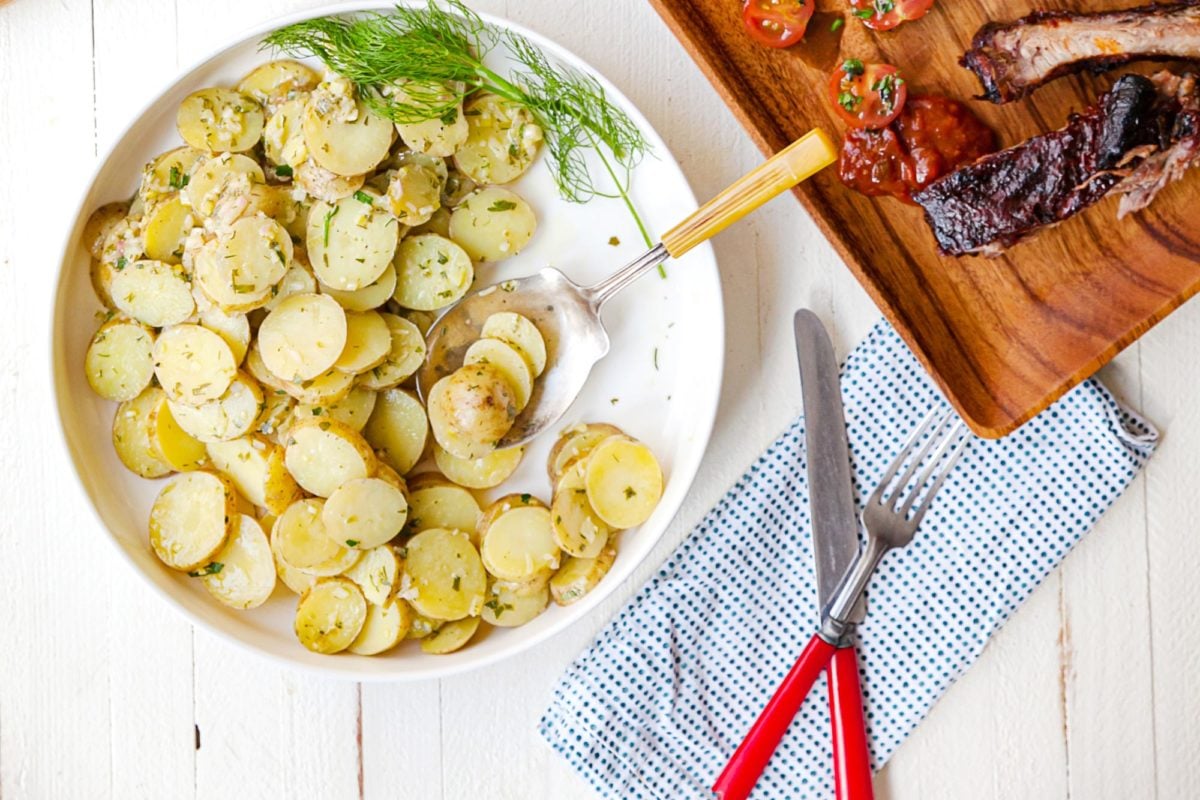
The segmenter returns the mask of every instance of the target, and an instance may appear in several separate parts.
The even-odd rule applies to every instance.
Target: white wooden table
[[[792,198],[782,198],[719,239],[728,331],[726,384],[711,448],[688,500],[659,548],[612,600],[572,631],[491,671],[416,685],[353,685],[282,671],[194,630],[126,572],[75,490],[56,440],[48,374],[49,307],[59,246],[72,204],[98,155],[167,77],[245,26],[316,2],[297,0],[15,0],[0,4],[0,315],[0,520],[0,797],[5,798],[486,798],[592,798],[596,796],[537,736],[534,728],[557,676],[799,408],[789,318],[796,306],[812,306],[830,326],[843,354],[864,334],[878,313]],[[1145,474],[991,644],[976,666],[942,701],[878,779],[879,796],[896,800],[1019,798],[1199,798],[1200,605],[1197,467],[1200,463],[1200,360],[1200,303],[1184,307],[1104,371],[1111,386],[1166,430],[1165,440]],[[598,67],[645,111],[676,153],[699,196],[709,196],[759,160],[746,136],[646,3],[640,0],[477,0],[476,8],[512,18],[554,38]]]

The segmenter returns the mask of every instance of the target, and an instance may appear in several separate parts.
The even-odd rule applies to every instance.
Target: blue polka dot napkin
[[[801,417],[758,459],[642,590],[563,676],[540,726],[543,735],[605,798],[671,800],[710,797],[709,787],[818,624]],[[938,495],[912,545],[886,557],[869,590],[869,614],[860,629],[860,660],[873,762],[878,770],[938,699],[978,656],[991,636],[1130,483],[1156,447],[1157,431],[1121,406],[1101,384],[1089,380],[1003,441],[974,440]],[[858,502],[868,495],[910,431],[943,398],[893,330],[881,322],[843,365],[843,390]],[[833,797],[827,694],[822,677],[810,695],[755,790],[755,800],[802,800]]]

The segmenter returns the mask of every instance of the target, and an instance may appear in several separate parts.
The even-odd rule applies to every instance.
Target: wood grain
[[[889,198],[869,198],[844,188],[831,169],[796,189],[797,195],[868,293],[901,334],[967,422],[979,434],[994,439],[1010,432],[1096,370],[1200,288],[1200,234],[1188,217],[1200,197],[1200,181],[1190,178],[1168,189],[1150,209],[1117,225],[1114,197],[1056,228],[1015,246],[998,259],[942,257],[919,209]],[[840,58],[852,56],[900,65],[912,91],[968,98],[979,91],[973,75],[955,63],[975,32],[985,21],[1016,18],[1034,9],[1033,3],[1002,0],[939,3],[927,18],[885,34],[871,34],[851,17],[843,28],[842,42],[831,42],[830,13],[817,16],[809,33],[818,40],[781,51],[758,46],[745,34],[739,16],[741,4],[727,0],[650,0],[764,152],[774,152],[814,126],[841,132],[825,93],[827,74]],[[1113,79],[1111,75],[1057,80],[1026,100],[1003,107],[976,100],[971,108],[996,131],[1005,147],[1063,124],[1069,112],[1087,107]],[[1036,7],[1086,11],[1113,8],[1112,0],[1040,1]]]

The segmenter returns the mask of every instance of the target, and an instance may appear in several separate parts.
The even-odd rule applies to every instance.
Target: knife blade
[[[859,549],[858,519],[853,497],[850,457],[840,387],[838,366],[829,335],[817,316],[807,309],[801,309],[794,315],[794,331],[803,397],[810,509],[819,606],[824,611]],[[856,606],[849,621],[860,622],[865,616],[865,604],[860,601]]]

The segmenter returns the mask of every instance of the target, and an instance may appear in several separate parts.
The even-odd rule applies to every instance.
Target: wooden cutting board
[[[879,307],[907,342],[962,416],[979,435],[995,439],[1006,435],[1088,376],[1200,289],[1200,174],[1191,174],[1164,191],[1149,209],[1117,223],[1115,196],[1057,227],[1021,243],[997,258],[940,256],[920,209],[889,198],[868,198],[844,187],[830,168],[796,189],[799,199]],[[872,33],[850,16],[836,33],[830,29],[845,7],[843,0],[821,0],[805,41],[782,52],[758,45],[747,36],[740,20],[741,0],[650,0],[764,152],[773,153],[816,125],[840,137],[842,129],[824,92],[829,73],[843,58],[852,56],[899,65],[913,93],[939,93],[966,101],[980,91],[974,75],[956,64],[978,28],[988,20],[1012,20],[1037,8],[1090,11],[1129,7],[1134,3],[1090,0],[941,0],[926,18],[885,33]],[[970,108],[997,132],[1003,147],[1063,125],[1070,112],[1084,109],[1124,71],[1150,73],[1162,66],[1125,67],[1107,75],[1057,79],[1026,99],[1002,107],[972,99]]]

